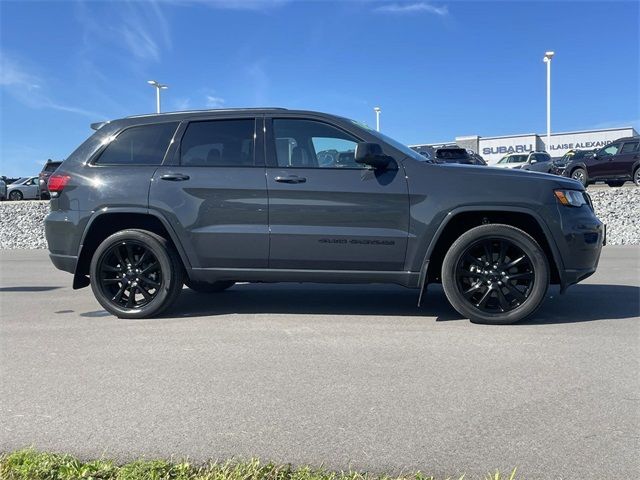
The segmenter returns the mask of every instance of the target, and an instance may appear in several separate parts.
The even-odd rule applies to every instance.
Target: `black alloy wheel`
[[[456,267],[456,283],[458,288],[469,302],[481,311],[487,313],[503,313],[512,311],[524,303],[531,293],[535,280],[535,271],[531,260],[523,250],[509,240],[501,239],[485,238],[476,242],[466,249],[460,258]]]
[[[172,303],[181,291],[183,283],[183,267],[178,255],[166,239],[152,232],[131,229],[118,232],[107,238],[96,250],[91,261],[90,274],[91,286],[96,298],[107,311],[121,318],[148,318],[158,314]]]
[[[163,281],[163,275],[158,260],[150,249],[145,245],[133,240],[123,240],[110,247],[103,255],[99,264],[99,280],[102,291],[114,303],[120,307],[129,309],[142,307],[150,303],[158,293]]]
[[[549,266],[545,253],[535,240],[525,232],[512,226],[499,224],[488,224],[470,229],[458,238],[450,248],[445,257],[442,268],[442,281],[446,296],[457,311],[476,323],[505,324],[517,322],[527,317],[536,311],[544,299],[549,282]]]

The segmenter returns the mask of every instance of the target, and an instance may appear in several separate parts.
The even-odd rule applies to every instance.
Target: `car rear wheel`
[[[582,183],[582,185],[586,187],[588,182],[587,173],[583,168],[577,168],[572,172],[571,177],[572,179],[577,180]]]
[[[15,201],[19,201],[23,199],[23,195],[21,191],[17,190],[13,190],[9,195],[9,199]]]
[[[219,281],[210,283],[204,282],[193,281],[187,278],[185,280],[185,285],[192,290],[201,293],[211,293],[220,292],[225,290],[233,286],[236,283],[232,281]]]
[[[634,183],[638,186],[640,186],[640,167],[637,167],[635,171],[634,170],[633,179]]]
[[[549,267],[545,253],[535,240],[525,232],[509,225],[489,224],[471,229],[458,238],[450,248],[445,257],[442,268],[442,280],[445,293],[452,306],[461,314],[475,323],[498,324],[509,324],[517,322],[533,314],[539,307],[544,299],[549,283]]]
[[[109,312],[121,318],[148,318],[157,315],[173,303],[182,289],[183,281],[183,267],[179,257],[173,248],[165,238],[148,231],[131,229],[118,232],[110,236],[99,245],[91,260],[90,273],[91,287],[98,302]]]

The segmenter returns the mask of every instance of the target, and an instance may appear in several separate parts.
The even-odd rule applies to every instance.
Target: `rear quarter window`
[[[178,122],[136,126],[125,129],[116,136],[101,153],[93,164],[99,165],[161,165],[170,141],[177,127]]]

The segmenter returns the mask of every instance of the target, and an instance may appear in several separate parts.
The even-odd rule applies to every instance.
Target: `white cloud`
[[[254,93],[254,105],[264,105],[267,103],[269,95],[268,93],[269,89],[269,77],[266,70],[266,59],[260,59],[248,64],[246,71],[251,86],[250,90]]]
[[[211,95],[206,95],[206,101],[205,103],[208,108],[220,108],[224,106],[225,100],[224,98],[219,97]]]
[[[416,3],[393,3],[380,6],[374,9],[375,12],[398,14],[421,13],[421,12],[433,14],[440,16],[446,16],[449,14],[447,5],[436,6],[423,2],[418,2]]]
[[[174,109],[178,111],[189,110],[191,107],[191,99],[189,98],[178,98],[173,100],[172,104]]]
[[[130,55],[123,58],[133,66],[138,66],[140,62],[160,62],[163,51],[172,49],[172,43],[169,25],[159,0],[152,0],[145,2],[125,1],[113,3],[113,8],[108,8],[97,15],[97,7],[88,2],[77,2],[76,15],[83,28],[83,52],[86,58],[92,58],[96,56],[96,52],[107,51],[122,56],[122,50]]]
[[[0,87],[8,94],[27,107],[37,109],[46,108],[61,111],[79,114],[94,119],[104,118],[104,115],[71,105],[62,103],[53,98],[46,87],[47,83],[53,83],[51,78],[47,82],[43,81],[41,77],[29,70],[15,59],[7,56],[4,52],[0,52]]]

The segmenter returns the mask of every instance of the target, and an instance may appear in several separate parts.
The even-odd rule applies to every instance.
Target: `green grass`
[[[162,460],[140,460],[122,465],[118,465],[110,460],[103,459],[83,462],[69,455],[41,452],[31,449],[26,449],[11,453],[0,455],[0,479],[5,480],[174,480],[436,480],[435,477],[425,475],[419,472],[408,475],[395,476],[375,475],[351,471],[345,472],[334,472],[323,469],[304,467],[293,467],[288,464],[263,463],[255,459],[240,462],[212,463],[204,465],[193,465],[185,461],[175,463]],[[515,480],[516,469],[504,476],[498,472],[485,476],[484,480]],[[449,480],[472,480],[463,476],[449,477]]]

